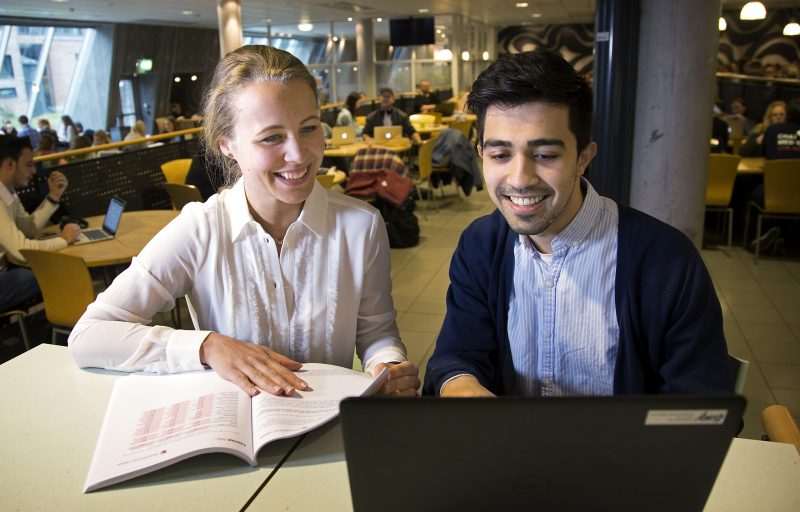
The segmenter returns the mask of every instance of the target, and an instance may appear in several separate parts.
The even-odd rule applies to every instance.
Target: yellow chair
[[[174,210],[181,210],[187,203],[194,202],[203,202],[202,196],[198,189],[195,186],[178,183],[168,183],[170,182],[162,184],[170,197],[172,204]]]
[[[409,118],[409,122],[416,124],[429,124],[433,125],[436,124],[436,116],[432,114],[412,114]]]
[[[769,441],[793,444],[796,450],[800,453],[800,429],[789,411],[785,406],[779,405],[772,405],[765,408],[761,414],[761,421]]]
[[[355,120],[358,125],[363,127],[364,126],[365,126],[367,116],[355,116]]]
[[[706,210],[720,212],[727,221],[727,237],[726,244],[728,257],[730,256],[732,245],[733,210],[730,206],[737,170],[741,157],[727,154],[710,154],[708,170],[706,196]]]
[[[469,120],[463,120],[461,121],[453,121],[449,123],[449,128],[460,131],[468,140],[470,137],[470,133],[472,126],[473,122]]]
[[[333,174],[319,174],[315,176],[317,180],[324,188],[329,189],[333,187],[335,175]]]
[[[161,169],[168,183],[177,183],[181,184],[185,183],[185,180],[191,165],[192,159],[178,159],[166,162],[161,165]]]
[[[53,325],[53,331],[51,343],[55,343],[56,332],[68,334],[88,307],[94,300],[95,296],[90,273],[83,259],[79,257],[53,252],[24,249],[20,252],[32,270],[39,284],[44,301],[46,319]]]
[[[431,178],[434,173],[448,173],[452,174],[449,167],[438,167],[433,164],[432,155],[436,142],[435,138],[423,141],[419,148],[418,159],[418,165],[419,175],[414,181],[417,186],[417,191],[418,199],[421,200],[421,196],[420,189],[424,187],[428,192],[429,202],[432,201],[437,212],[439,211],[437,203],[435,199],[435,190],[440,187],[433,187]],[[441,190],[442,199],[444,196],[444,187],[442,183]]]
[[[798,192],[800,188],[800,159],[778,159],[766,161],[764,167],[764,207],[753,201],[748,204],[743,239],[746,247],[751,209],[757,209],[755,246],[754,251],[755,264],[758,264],[762,232],[762,222],[763,218],[797,219],[800,214],[800,196]]]

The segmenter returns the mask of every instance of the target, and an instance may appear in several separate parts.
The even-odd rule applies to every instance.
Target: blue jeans
[[[39,286],[32,271],[26,268],[16,267],[12,267],[11,269],[0,272],[0,311],[4,311],[9,310],[16,306],[23,304],[36,297],[40,294]]]

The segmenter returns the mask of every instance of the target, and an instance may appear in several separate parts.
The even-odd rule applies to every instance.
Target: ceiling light
[[[764,5],[760,2],[749,2],[743,6],[740,12],[740,20],[758,20],[765,19],[766,15],[766,10]]]
[[[516,2],[516,7],[519,8],[524,8],[528,7],[528,3],[526,2],[518,2],[517,4]]]
[[[725,31],[727,27],[727,24],[725,19],[723,18],[725,17],[720,17],[719,19],[718,26],[718,30],[721,31]]]
[[[272,21],[272,19],[263,19],[262,22],[271,23]]]
[[[191,81],[193,81],[193,82],[197,80],[197,75],[192,75],[191,77]]]
[[[783,30],[783,35],[790,36],[795,36],[800,35],[800,24],[794,21],[787,24]]]
[[[180,83],[181,82],[181,78],[178,76],[177,75],[174,79],[175,84],[176,83]]]
[[[452,51],[448,49],[444,49],[440,50],[434,50],[434,59],[440,61],[448,61],[452,60]]]
[[[466,51],[466,50],[462,52],[461,57],[463,61],[469,61],[470,59],[470,55],[469,51]]]
[[[188,10],[183,10],[182,13],[184,15],[190,16],[194,14],[194,11]]]
[[[348,17],[347,20],[348,22],[352,22],[353,20],[353,18],[352,17]]]
[[[334,41],[332,42],[338,42],[339,38],[337,36],[333,36],[332,40]]]
[[[490,56],[488,51],[484,51],[482,54],[482,57],[484,61],[488,61]]]
[[[538,18],[542,17],[542,14],[540,13],[533,13],[532,16],[534,18]]]
[[[52,0],[52,2],[57,3],[65,3],[69,1],[70,0]]]
[[[354,72],[357,72],[358,71],[358,67],[356,66],[355,66],[352,68]]]
[[[297,25],[298,29],[302,32],[307,32],[312,31],[314,27],[313,24],[306,22],[302,22]]]
[[[384,20],[383,19],[379,17],[375,20],[379,23],[380,23]]]
[[[425,8],[421,8],[417,10],[419,11],[417,12],[422,13],[428,13],[429,11],[429,9]]]
[[[439,34],[443,33],[442,32],[442,30],[440,29],[436,29],[436,33]]]

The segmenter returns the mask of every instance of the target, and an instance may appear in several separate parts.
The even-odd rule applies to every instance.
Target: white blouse
[[[249,214],[242,179],[231,188],[211,197],[206,203],[191,203],[145,247],[128,268],[88,308],[68,338],[71,354],[79,366],[118,370],[169,373],[201,369],[199,346],[211,331],[265,346],[300,362],[323,362],[350,368],[355,349],[367,372],[380,362],[407,360],[405,348],[399,338],[391,292],[389,243],[384,223],[378,211],[358,200],[325,189],[316,183],[297,221],[289,227],[279,256],[273,239]],[[168,327],[148,325],[156,312],[172,309],[175,298],[186,295],[195,330],[176,330]]]

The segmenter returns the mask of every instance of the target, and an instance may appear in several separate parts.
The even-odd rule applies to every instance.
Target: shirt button
[[[576,240],[572,241],[572,246],[575,247],[579,246],[580,245],[580,241]]]
[[[545,331],[544,333],[544,337],[548,339],[550,338],[552,334],[551,331]]]
[[[546,287],[548,288],[552,288],[553,286],[553,281],[551,280],[547,280],[546,283]]]

